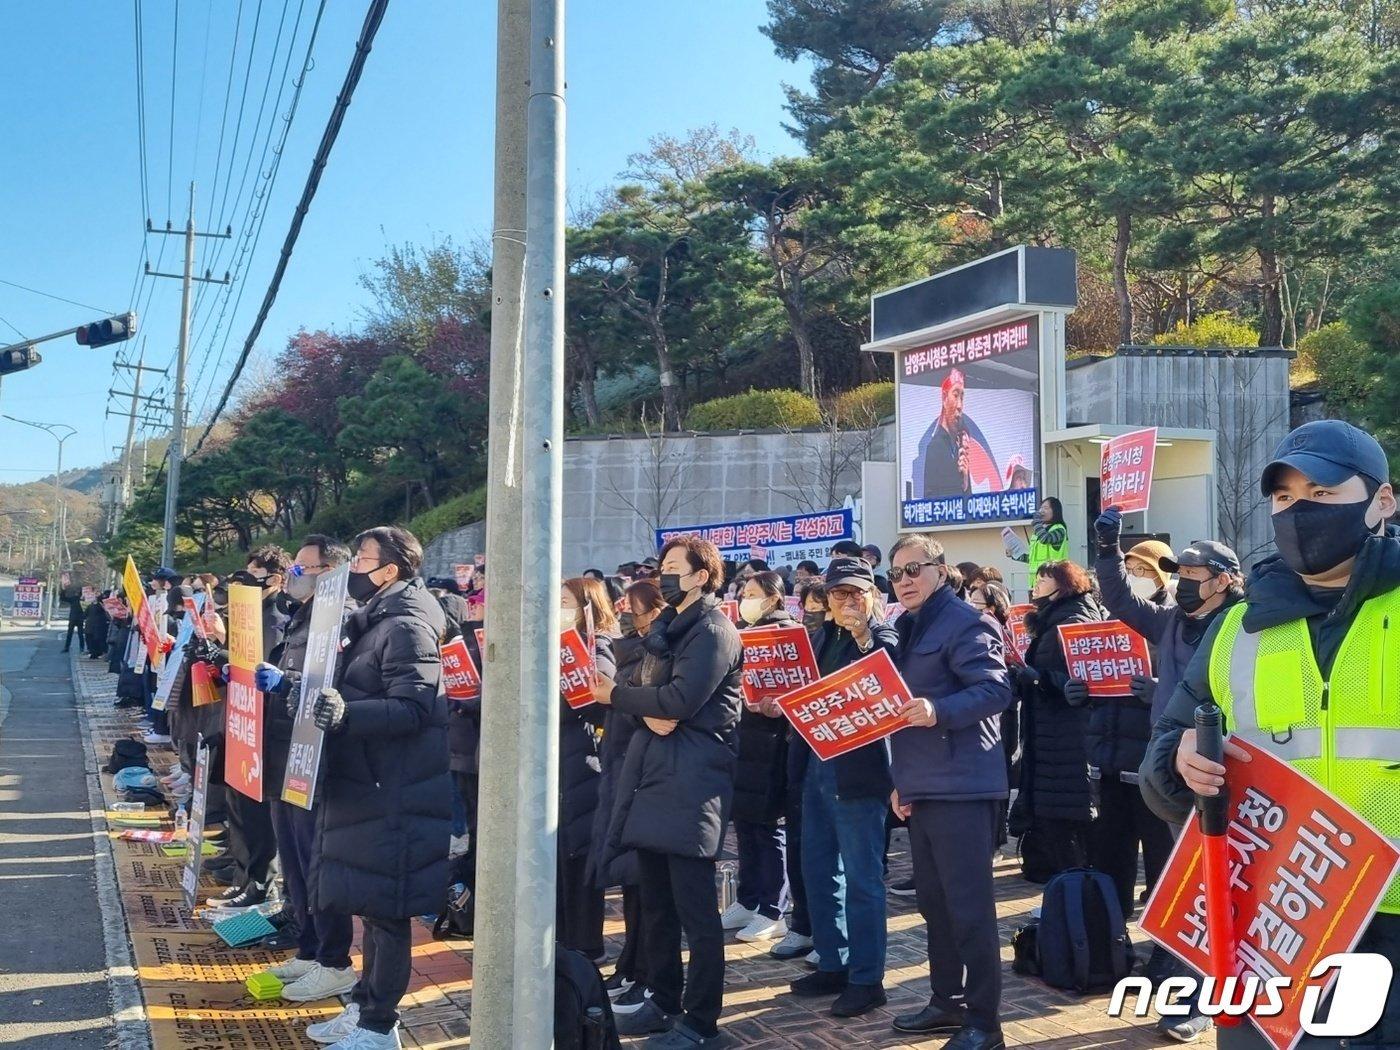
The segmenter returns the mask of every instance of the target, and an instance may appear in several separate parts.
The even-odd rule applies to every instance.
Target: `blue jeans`
[[[872,985],[883,983],[886,951],[886,892],[882,874],[884,849],[886,801],[880,798],[838,799],[832,763],[815,760],[808,765],[802,805],[802,865],[814,943],[822,971],[834,972],[849,968],[850,983]]]

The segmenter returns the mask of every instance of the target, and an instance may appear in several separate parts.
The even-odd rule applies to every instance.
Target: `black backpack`
[[[554,1019],[554,1050],[622,1050],[611,1006],[602,977],[595,965],[581,953],[559,946],[556,950]]]
[[[1034,937],[1034,952],[1039,975],[1050,986],[1083,993],[1108,990],[1131,972],[1135,958],[1113,880],[1105,873],[1076,867],[1056,875],[1045,885],[1040,918],[1034,931],[1017,931],[1023,941]]]
[[[149,763],[146,745],[141,741],[133,739],[120,739],[115,742],[108,760],[103,767],[103,771],[113,774],[130,767],[147,767]]]
[[[474,938],[474,893],[468,885],[459,892],[453,887],[449,887],[447,905],[436,919],[433,926],[432,935],[435,940],[470,939]]]

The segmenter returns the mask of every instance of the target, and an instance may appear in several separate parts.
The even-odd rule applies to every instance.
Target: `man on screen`
[[[960,369],[953,367],[941,385],[942,398],[940,416],[923,441],[923,493],[925,497],[977,492],[997,492],[1002,490],[1002,478],[989,444],[978,426],[964,415],[965,377]]]

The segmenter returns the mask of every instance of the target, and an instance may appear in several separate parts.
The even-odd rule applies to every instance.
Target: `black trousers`
[[[637,849],[643,925],[648,967],[648,983],[657,1006],[669,1014],[685,1013],[684,1022],[702,1037],[714,1037],[721,1012],[725,969],[723,932],[720,921],[715,882],[715,863],[712,859],[683,857]],[[682,970],[681,951],[682,933],[690,951],[688,970]]]
[[[350,966],[350,951],[353,938],[353,921],[350,916],[311,911],[308,904],[307,873],[314,849],[316,813],[277,799],[269,800],[286,895],[295,916],[299,931],[297,958],[317,962],[328,968],[343,969]]]
[[[467,852],[452,860],[452,878],[454,882],[460,882],[472,890],[474,898],[476,881],[475,876],[478,835],[477,831],[478,801],[478,773],[454,771],[452,777],[465,808],[468,843]]]
[[[647,972],[647,959],[644,948],[643,925],[641,894],[638,887],[628,885],[622,887],[625,934],[624,944],[614,970],[628,980],[645,980]]]
[[[587,851],[572,858],[559,857],[556,887],[556,939],[564,947],[578,951],[592,958],[602,955],[604,949],[603,928],[605,904],[603,889],[595,886],[586,876]]]
[[[1174,836],[1169,826],[1150,811],[1143,799],[1139,786],[1107,777],[1100,782],[1098,815],[1088,832],[1088,855],[1090,864],[1111,877],[1115,883],[1125,919],[1131,918],[1135,906],[1138,850],[1141,845],[1148,892],[1155,886],[1174,845]]]
[[[65,653],[70,649],[73,636],[76,630],[79,641],[79,648],[80,652],[85,652],[85,636],[81,619],[76,621],[70,619],[67,624],[67,628],[64,646]]]
[[[226,793],[227,821],[231,854],[238,864],[246,882],[265,883],[268,879],[271,864],[276,855],[277,847],[268,801],[257,802],[238,791],[230,788]]]
[[[398,1020],[398,1006],[410,983],[411,969],[411,918],[385,920],[361,917],[362,929],[363,973],[352,992],[352,1001],[360,1006],[359,1027],[381,1034],[391,1033]]]
[[[926,923],[932,1000],[939,1008],[951,1012],[958,1010],[961,995],[969,1025],[987,1031],[998,1031],[1002,975],[992,864],[1001,809],[997,800],[914,802],[908,826],[918,907]]]
[[[794,784],[789,784],[785,799],[784,818],[786,837],[785,865],[792,908],[787,925],[791,932],[810,937],[812,932],[811,921],[807,906],[806,886],[802,871],[802,780]]]

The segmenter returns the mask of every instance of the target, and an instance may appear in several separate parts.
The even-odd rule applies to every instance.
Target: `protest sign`
[[[153,613],[142,587],[139,575],[132,558],[128,556],[123,575],[123,585],[136,629],[140,633],[152,666],[158,669],[162,665],[163,655]]]
[[[121,620],[126,619],[129,614],[126,608],[119,597],[115,596],[111,596],[103,599],[101,604],[111,618]]]
[[[806,630],[799,626],[766,626],[747,629],[739,632],[743,648],[742,686],[745,702],[752,708],[757,708],[762,701],[779,697],[801,686],[807,685],[820,678],[810,638]]]
[[[476,593],[466,598],[467,610],[467,622],[484,622],[485,616],[485,605],[484,594]]]
[[[1033,604],[1027,603],[1014,605],[1009,610],[1007,626],[1015,652],[1023,662],[1030,643],[1029,635],[1025,625],[1025,618],[1034,608]]]
[[[893,623],[901,615],[906,611],[900,602],[887,602],[884,607],[884,619],[886,623]]]
[[[1306,776],[1263,749],[1235,737],[1233,741],[1251,755],[1248,763],[1226,756],[1230,821],[1227,833],[1235,946],[1235,972],[1241,977],[1256,975],[1260,983],[1281,977],[1289,980],[1281,992],[1283,1010],[1270,1017],[1251,1013],[1250,1020],[1275,1050],[1290,1050],[1302,1034],[1300,1014],[1308,987],[1326,988],[1336,977],[1335,969],[1316,979],[1310,976],[1320,958],[1353,950],[1372,918],[1400,864],[1400,850],[1370,824]],[[1193,818],[1181,836],[1141,917],[1141,929],[1199,973],[1210,973],[1203,873],[1204,840],[1198,819]]]
[[[480,699],[481,679],[464,638],[458,637],[440,647],[444,688],[447,698],[456,701],[468,701]]]
[[[912,695],[887,652],[881,649],[832,674],[782,696],[777,701],[791,723],[820,759],[827,760],[892,734],[908,725],[897,714]]]
[[[210,748],[204,744],[202,734],[197,738],[197,761],[193,780],[190,807],[188,814],[187,854],[181,882],[186,907],[193,911],[197,900],[200,867],[202,862],[204,830],[209,777]]]
[[[732,622],[736,624],[739,622],[739,602],[736,600],[726,600],[721,602],[721,612]]]
[[[301,682],[297,712],[294,719],[281,795],[282,801],[311,810],[315,783],[322,757],[324,734],[315,724],[312,714],[315,697],[321,689],[333,687],[339,651],[349,572],[349,565],[345,564],[334,570],[318,575],[308,631],[307,650],[301,670]]]
[[[40,620],[45,586],[38,578],[26,577],[16,580],[12,613],[12,620]]]
[[[765,547],[755,544],[750,546],[749,556],[750,560],[767,562],[769,552]]]
[[[1114,507],[1124,513],[1143,511],[1149,508],[1156,444],[1157,428],[1149,428],[1109,439],[1101,448],[1100,505],[1105,508]]]
[[[1004,550],[1007,556],[1014,560],[1021,560],[1028,556],[1028,547],[1025,541],[1015,530],[1008,526],[1001,529]]]
[[[1070,677],[1088,682],[1090,696],[1097,698],[1131,696],[1131,679],[1135,676],[1151,676],[1150,657],[1146,641],[1120,621],[1110,620],[1101,622],[1061,625],[1057,628]]]
[[[152,709],[163,711],[167,709],[170,695],[179,671],[183,664],[183,650],[193,637],[198,616],[187,613],[180,621],[170,660],[166,660],[157,678],[156,688],[152,701]],[[186,598],[184,602],[189,603],[192,599]]]
[[[805,611],[803,607],[801,597],[794,595],[784,597],[784,607],[789,614],[796,620],[800,622],[802,621]]]
[[[575,709],[584,707],[595,702],[592,693],[592,686],[596,677],[596,669],[591,651],[577,629],[570,628],[561,634],[560,647],[560,691],[569,706]]]
[[[193,707],[206,706],[223,700],[223,684],[214,666],[202,660],[191,661],[189,672],[191,680],[191,702]]]
[[[97,596],[97,590],[92,586],[86,585],[81,588],[81,602],[85,605],[90,604],[96,600]]]
[[[463,591],[467,590],[472,580],[475,570],[475,566],[470,564],[455,564],[453,567],[455,580],[459,589]]]
[[[486,646],[484,628],[475,628],[474,633],[478,648],[478,653],[481,654],[483,662],[487,651]]]
[[[823,564],[829,559],[831,546],[838,541],[855,539],[852,510],[848,508],[786,517],[694,525],[655,530],[655,536],[658,552],[672,538],[685,535],[697,535],[714,543],[724,558],[741,561],[759,557],[775,570],[785,565],[795,568],[800,561],[809,560]]]
[[[203,608],[206,600],[204,594],[198,594],[184,597],[183,604],[185,611],[185,621],[191,624],[195,635],[202,640],[208,638],[208,631],[203,616]]]
[[[263,694],[257,690],[254,679],[255,667],[263,659],[262,589],[239,584],[230,584],[229,589],[229,621],[230,667],[226,709],[225,738],[225,784],[258,802],[263,800],[262,717]]]
[[[486,563],[485,554],[474,554],[474,564],[477,569],[484,567]]]

